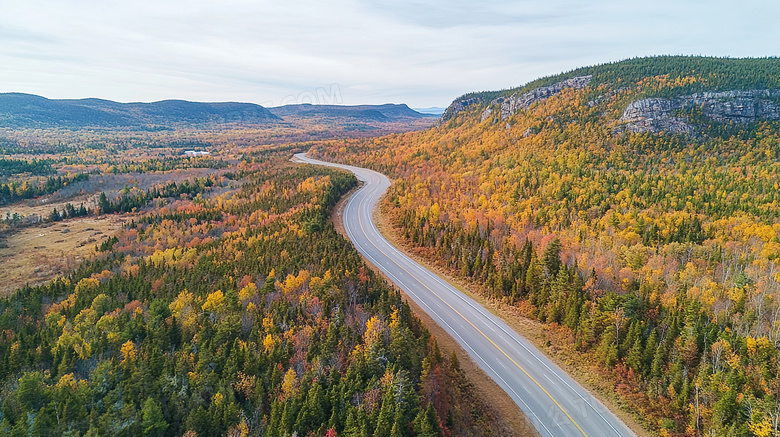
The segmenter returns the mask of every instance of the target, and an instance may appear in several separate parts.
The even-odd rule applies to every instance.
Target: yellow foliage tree
[[[241,289],[239,293],[239,300],[245,305],[252,300],[257,296],[257,292],[258,290],[256,284],[251,282]]]
[[[85,278],[80,280],[77,284],[75,288],[75,293],[80,294],[87,291],[92,290],[98,287],[100,283],[98,279],[93,277]]]
[[[387,325],[380,319],[376,315],[366,322],[366,330],[363,336],[365,350],[371,350],[377,343],[383,340],[388,331]]]
[[[277,342],[273,335],[269,334],[268,334],[263,341],[263,343],[264,349],[266,353],[271,353]]]
[[[282,395],[283,399],[286,399],[293,394],[297,386],[297,374],[291,367],[286,373],[283,379],[282,386]]]
[[[217,313],[224,309],[225,301],[223,292],[221,290],[217,290],[207,296],[206,302],[202,306],[203,311],[209,311]]]
[[[122,359],[121,363],[122,365],[134,363],[136,356],[135,346],[133,342],[129,340],[123,344],[120,351],[122,356]]]
[[[768,437],[773,434],[772,425],[768,417],[764,417],[760,420],[756,421],[751,421],[748,425],[749,430],[757,437]]]

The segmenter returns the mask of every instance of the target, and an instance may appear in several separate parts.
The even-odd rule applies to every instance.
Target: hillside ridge
[[[358,105],[317,105],[307,103],[303,104],[294,104],[268,108],[271,113],[280,117],[295,115],[304,117],[309,116],[344,117],[365,118],[371,118],[383,121],[394,119],[409,118],[419,118],[432,117],[432,115],[420,113],[410,108],[405,104]]]
[[[265,125],[283,122],[290,116],[305,119],[322,117],[354,119],[363,122],[375,122],[384,123],[432,117],[413,110],[404,104],[362,105],[352,106],[297,104],[271,108],[251,103],[227,102],[198,102],[182,100],[165,100],[148,103],[135,102],[123,103],[96,98],[76,99],[50,99],[36,95],[20,93],[0,93],[0,127],[23,128],[65,127],[70,128],[146,128],[158,126],[231,125]]]
[[[261,124],[280,120],[265,108],[259,105],[249,103],[223,102],[208,103],[179,100],[166,100],[149,103],[122,103],[95,98],[79,99],[49,99],[35,95],[20,93],[0,93],[0,125],[7,127],[134,127],[179,124],[223,124],[230,123]]]
[[[505,90],[468,93],[454,100],[442,115],[441,123],[446,123],[468,108],[477,107],[484,122],[500,104],[500,121],[505,121],[519,110],[525,109],[566,89],[585,90],[590,108],[617,98],[617,94],[635,92],[634,98],[621,111],[636,103],[631,112],[621,123],[627,123],[629,117],[650,117],[638,114],[637,109],[647,106],[651,102],[635,103],[648,98],[678,99],[666,105],[672,107],[672,111],[691,109],[691,105],[683,102],[689,101],[709,107],[703,112],[717,122],[724,123],[730,122],[745,123],[762,119],[775,120],[774,91],[780,89],[780,61],[776,58],[745,58],[741,59],[679,56],[660,56],[647,58],[637,58],[576,69],[565,73],[541,78],[519,87]],[[652,132],[691,133],[693,128],[686,123],[682,124],[668,115],[659,123],[639,123],[635,120],[625,129],[633,132]],[[649,78],[665,82],[655,87],[647,87]],[[747,106],[756,108],[742,111],[734,109]],[[660,103],[655,101],[652,106],[657,108]]]

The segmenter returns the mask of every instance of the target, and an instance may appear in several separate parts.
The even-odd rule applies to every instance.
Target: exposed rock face
[[[589,85],[592,75],[571,78],[561,81],[549,86],[541,87],[535,89],[529,92],[522,94],[515,93],[508,97],[499,97],[490,102],[487,108],[483,111],[481,120],[483,121],[492,115],[493,111],[492,106],[500,104],[501,120],[505,120],[520,109],[527,109],[533,104],[544,100],[558,93],[567,88],[578,89],[584,88]],[[445,111],[440,120],[440,124],[454,117],[460,112],[469,106],[476,104],[483,104],[486,102],[477,97],[455,99]]]
[[[476,97],[471,98],[463,99],[457,99],[450,104],[443,114],[440,120],[440,123],[450,119],[456,116],[460,112],[470,105],[477,104],[481,103],[480,99]]]
[[[626,109],[620,119],[625,124],[624,128],[629,131],[639,133],[648,132],[693,133],[693,128],[683,118],[674,116],[674,111],[701,108],[703,114],[714,121],[724,123],[747,123],[761,119],[770,120],[780,120],[780,106],[770,99],[780,98],[780,90],[753,90],[746,91],[706,92],[673,98],[649,98],[632,102]]]
[[[487,107],[483,112],[481,116],[481,122],[482,122],[489,117],[490,117],[493,111],[492,110],[490,107]]]
[[[620,119],[621,122],[627,122],[625,129],[631,132],[640,133],[648,132],[655,133],[663,132],[692,134],[694,130],[685,120],[679,117],[672,116],[672,112],[680,108],[676,102],[670,99],[656,98],[649,98],[632,102],[626,109]]]
[[[529,92],[519,95],[516,93],[508,97],[500,97],[494,100],[491,104],[501,103],[501,120],[505,120],[516,112],[521,109],[527,109],[532,105],[536,103],[547,99],[567,88],[580,89],[587,87],[591,80],[592,76],[588,75],[567,79],[549,86],[541,87],[535,89]]]

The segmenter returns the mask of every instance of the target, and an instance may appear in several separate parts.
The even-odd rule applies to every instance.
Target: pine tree
[[[654,357],[657,349],[658,349],[658,339],[657,330],[653,329],[646,343],[642,356],[642,363],[645,370],[645,376],[649,375],[652,371]]]
[[[562,265],[560,257],[561,244],[560,239],[556,237],[546,247],[542,258],[542,262],[547,271],[548,278],[557,276]]]
[[[637,336],[634,342],[632,347],[630,349],[626,358],[626,365],[640,374],[644,374],[644,368],[642,358],[643,353],[644,349],[641,341],[641,337]]]
[[[664,373],[664,369],[666,365],[665,347],[661,345],[656,348],[654,353],[653,358],[651,365],[650,374],[652,378],[660,378]]]
[[[382,399],[382,403],[377,420],[377,424],[373,435],[376,437],[389,437],[392,430],[395,418],[396,401],[393,386],[384,388]]]
[[[614,366],[618,359],[618,350],[615,341],[616,343],[615,327],[611,325],[604,330],[598,351],[598,355],[604,364],[608,367]]]
[[[424,411],[421,409],[414,421],[414,430],[419,437],[437,437],[442,435],[442,431],[439,425],[438,418],[431,402]]]
[[[156,437],[163,436],[168,425],[164,417],[160,405],[151,397],[144,402],[142,410],[142,436]]]
[[[99,212],[105,214],[113,212],[111,206],[110,202],[107,199],[105,192],[101,192],[98,203]]]

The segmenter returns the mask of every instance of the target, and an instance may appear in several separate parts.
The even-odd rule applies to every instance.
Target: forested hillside
[[[177,100],[166,100],[148,103],[123,103],[93,98],[73,100],[48,99],[40,96],[18,93],[0,93],[0,133],[10,133],[13,137],[25,130],[40,130],[63,129],[108,132],[171,132],[198,129],[222,131],[249,128],[267,133],[281,142],[296,140],[352,137],[418,130],[426,128],[433,124],[435,117],[418,113],[404,104],[365,105],[355,106],[314,104],[294,104],[271,108],[249,103],[225,102],[206,103]],[[0,138],[0,154],[6,149],[5,138]]]
[[[633,60],[587,68],[544,79],[514,90],[469,94],[453,102],[440,126],[421,132],[373,139],[337,141],[315,145],[312,154],[323,159],[372,167],[395,178],[385,205],[404,237],[425,256],[475,284],[486,296],[517,307],[526,316],[545,322],[579,351],[577,365],[609,379],[620,402],[659,435],[777,435],[780,422],[780,269],[780,124],[773,116],[780,84],[780,59],[728,59],[661,57]],[[703,104],[673,106],[670,97]],[[653,125],[653,114],[662,114],[666,124]],[[630,119],[625,115],[630,106],[642,109]]]
[[[247,436],[367,436],[508,435],[512,431],[494,414],[491,406],[478,398],[454,357],[443,356],[434,339],[393,289],[366,267],[353,247],[337,233],[326,217],[338,199],[357,183],[352,174],[289,163],[288,147],[276,152],[266,150],[255,154],[247,153],[231,175],[215,176],[197,190],[154,191],[155,204],[132,216],[121,232],[101,245],[101,253],[72,273],[41,287],[25,287],[0,304],[0,434],[12,436],[114,435],[119,436]],[[106,200],[94,213],[124,212],[123,196],[118,204]],[[242,184],[223,184],[230,176]]]
[[[763,89],[780,89],[780,64],[776,58],[747,59],[660,56],[647,58],[638,58],[596,66],[579,68],[559,75],[544,77],[519,87],[507,90],[475,92],[459,97],[454,103],[466,101],[478,102],[483,105],[502,95],[506,96],[516,92],[526,92],[575,77],[592,76],[591,87],[585,93],[586,97],[598,96],[602,90],[614,91],[632,90],[642,97],[668,97],[699,92]],[[444,116],[446,120],[453,115],[449,107]]]

